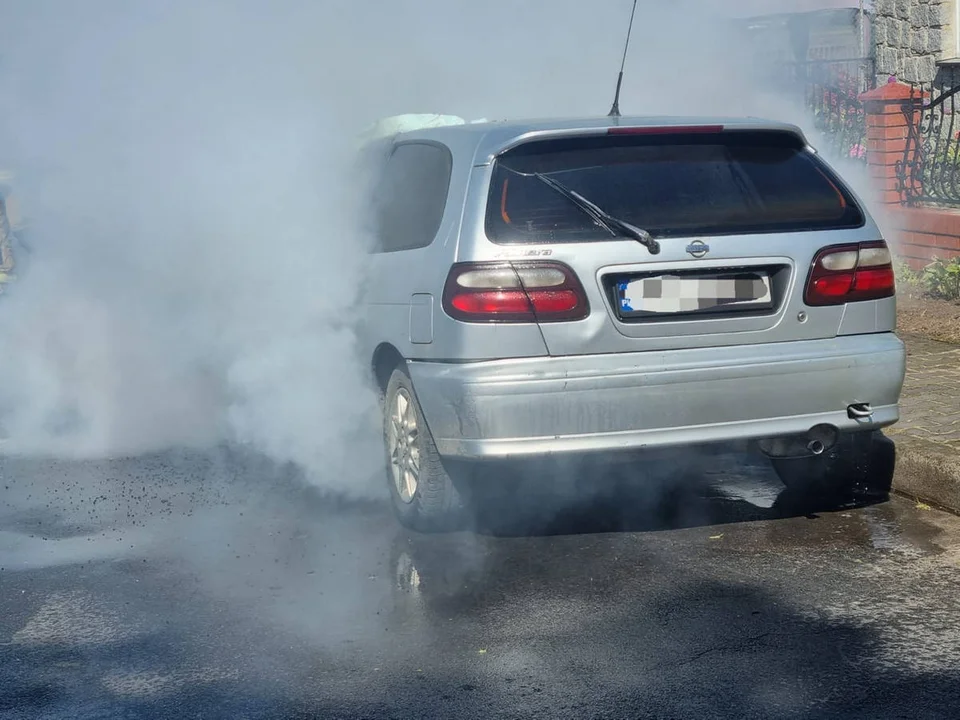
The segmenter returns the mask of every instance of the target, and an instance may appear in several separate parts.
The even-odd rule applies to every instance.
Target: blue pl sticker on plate
[[[628,282],[620,282],[618,285],[620,300],[620,306],[622,311],[628,312],[632,312],[633,310],[629,300],[626,296],[625,293],[628,287]]]

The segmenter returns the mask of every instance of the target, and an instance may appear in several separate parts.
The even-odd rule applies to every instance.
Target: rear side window
[[[422,248],[432,243],[439,229],[445,208],[452,170],[452,156],[447,148],[438,144],[417,142],[397,145],[387,161],[374,197],[376,221],[377,251],[389,252]]]
[[[503,243],[562,242],[598,240],[612,237],[581,209],[536,176],[544,174],[586,198],[606,212],[658,236],[720,235],[851,228],[863,226],[865,216],[828,167],[791,133],[731,131],[699,134],[608,135],[530,142],[501,155],[495,163],[485,228],[492,241]]]

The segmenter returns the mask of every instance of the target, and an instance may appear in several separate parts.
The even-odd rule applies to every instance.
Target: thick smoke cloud
[[[351,327],[364,266],[363,215],[350,167],[354,138],[375,118],[401,112],[445,112],[470,118],[605,113],[609,107],[631,3],[627,0],[531,0],[358,2],[343,0],[221,0],[153,2],[0,2],[0,164],[14,172],[32,244],[15,291],[0,304],[0,415],[7,452],[100,456],[241,440],[278,461],[295,463],[326,487],[355,490],[379,459],[376,395],[367,382],[365,359],[355,357]],[[756,91],[747,49],[728,27],[732,5],[703,1],[640,3],[621,104],[624,113],[754,114],[803,121],[796,106]]]

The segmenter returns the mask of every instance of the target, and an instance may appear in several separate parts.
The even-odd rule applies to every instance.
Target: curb
[[[960,454],[954,448],[903,434],[898,434],[890,436],[896,445],[897,460],[893,483],[894,491],[956,513],[960,515]]]

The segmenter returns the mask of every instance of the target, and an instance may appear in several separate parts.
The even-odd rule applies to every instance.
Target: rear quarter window
[[[373,197],[375,221],[376,251],[390,252],[428,247],[433,241],[439,229],[446,205],[452,170],[452,156],[448,148],[436,143],[410,142],[397,145],[387,159]]]
[[[792,133],[730,131],[705,134],[610,135],[529,142],[501,155],[495,163],[486,219],[487,234],[494,242],[511,243],[585,241],[612,237],[577,207],[537,177],[545,174],[590,200],[608,213],[642,228],[657,237],[787,232],[861,227],[865,221],[864,214],[831,169]]]

